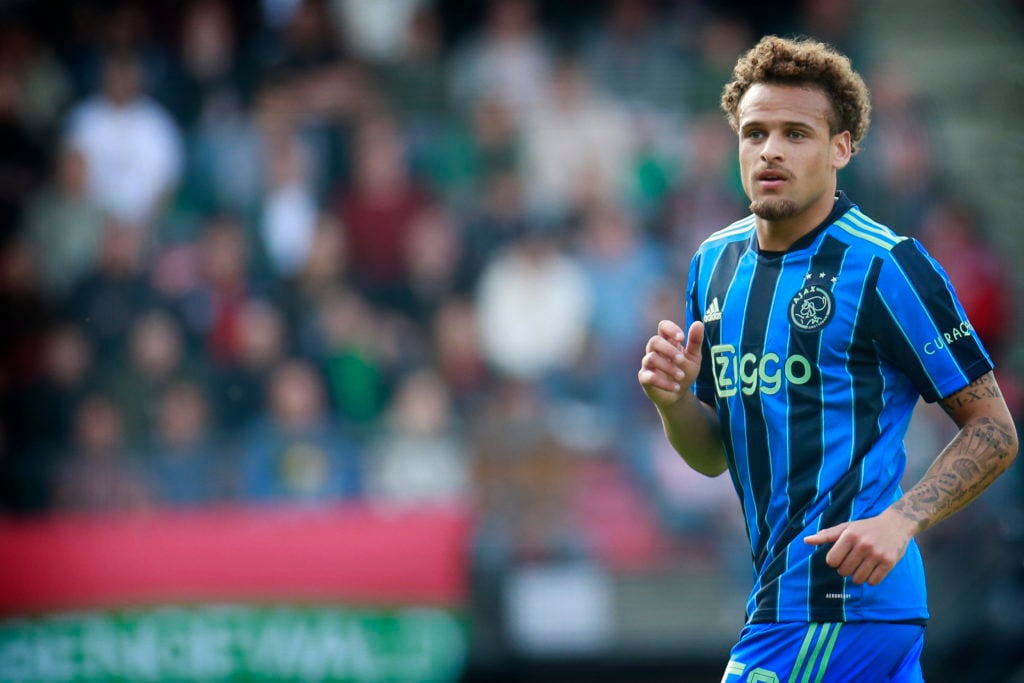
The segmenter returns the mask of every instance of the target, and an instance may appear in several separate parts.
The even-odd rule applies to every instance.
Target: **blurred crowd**
[[[635,380],[642,347],[660,318],[680,319],[688,258],[704,236],[748,213],[737,175],[735,140],[716,104],[736,58],[764,32],[806,33],[844,49],[869,81],[875,110],[864,152],[839,179],[851,198],[877,219],[918,238],[945,264],[978,332],[998,360],[1006,356],[1013,324],[1010,273],[988,240],[983,217],[941,177],[926,109],[907,73],[870,53],[852,0],[772,3],[772,12],[740,12],[745,3],[637,0],[573,3],[496,0],[487,3],[415,0],[205,0],[88,2],[6,2],[0,11],[0,382],[0,504],[10,512],[125,510],[244,501],[307,504],[347,500],[470,505],[482,521],[480,557],[488,561],[557,556],[591,557],[618,569],[646,565],[673,551],[707,563],[735,562],[748,572],[733,493],[727,480],[704,480],[677,462]]]

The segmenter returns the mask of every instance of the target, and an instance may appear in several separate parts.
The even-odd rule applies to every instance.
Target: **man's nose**
[[[766,138],[761,150],[761,157],[763,161],[770,162],[780,161],[783,157],[783,148],[781,139],[777,135],[771,134]]]

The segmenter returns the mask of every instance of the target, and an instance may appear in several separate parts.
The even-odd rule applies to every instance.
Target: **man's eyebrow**
[[[813,124],[803,121],[782,121],[779,125],[788,128],[794,128],[796,127],[808,129],[813,129]],[[740,128],[742,130],[751,127],[762,127],[766,125],[766,123],[760,120],[752,120],[741,123]]]

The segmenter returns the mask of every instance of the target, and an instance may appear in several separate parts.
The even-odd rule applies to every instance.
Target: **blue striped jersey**
[[[992,369],[992,361],[973,330],[944,271],[914,239],[903,237],[873,221],[839,192],[831,216],[784,252],[760,252],[753,215],[709,236],[691,260],[686,305],[687,324],[698,319],[706,323],[702,365],[694,390],[699,399],[717,408],[730,474],[741,503],[753,557],[755,582],[746,606],[749,623],[788,621],[837,622],[857,621],[924,622],[928,618],[924,572],[918,547],[913,541],[902,560],[878,586],[856,585],[824,562],[829,547],[805,545],[804,536],[844,522],[877,515],[902,495],[900,484],[906,461],[903,439],[918,398],[935,401],[950,395]]]

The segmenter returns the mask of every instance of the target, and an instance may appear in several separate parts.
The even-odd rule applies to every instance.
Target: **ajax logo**
[[[835,302],[832,292],[827,288],[818,284],[808,283],[793,296],[789,308],[789,317],[792,324],[800,331],[811,332],[821,329],[830,321],[835,311]],[[825,273],[820,273],[819,280],[827,277]],[[805,278],[809,280],[813,277],[809,273]],[[836,278],[832,277],[830,281],[835,282]]]

